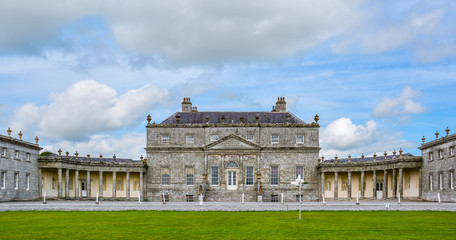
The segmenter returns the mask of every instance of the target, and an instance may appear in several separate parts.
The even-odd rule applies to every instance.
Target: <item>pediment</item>
[[[240,137],[233,134],[228,136],[227,136],[205,146],[205,149],[258,149],[261,147],[260,146],[256,144],[246,140]]]

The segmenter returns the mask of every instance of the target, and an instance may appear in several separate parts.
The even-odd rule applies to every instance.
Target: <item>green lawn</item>
[[[337,212],[302,212],[303,220],[297,220],[298,212],[185,212],[163,211],[127,211],[105,212],[83,212],[28,211],[24,212],[0,212],[0,239],[139,239],[302,239],[306,238],[319,239],[456,239],[456,213],[450,212],[396,212],[392,211],[358,212],[349,211]]]

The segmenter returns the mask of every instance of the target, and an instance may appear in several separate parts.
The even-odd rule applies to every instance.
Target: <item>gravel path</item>
[[[300,203],[258,203],[250,202],[243,204],[239,202],[207,202],[201,205],[197,202],[169,202],[165,205],[160,202],[144,202],[108,201],[97,204],[93,201],[48,201],[46,205],[41,202],[34,201],[32,202],[6,202],[0,203],[0,211],[27,211],[38,210],[67,211],[116,211],[133,210],[186,211],[289,211],[298,210]],[[376,211],[380,210],[403,211],[420,211],[424,210],[437,211],[456,211],[456,203],[417,202],[402,202],[399,204],[394,201],[362,201],[357,206],[355,202],[337,201],[330,201],[323,204],[320,202],[304,202],[300,208],[304,211],[312,211],[316,210],[329,211],[339,211],[343,210],[354,211]],[[389,204],[389,208],[385,207]]]

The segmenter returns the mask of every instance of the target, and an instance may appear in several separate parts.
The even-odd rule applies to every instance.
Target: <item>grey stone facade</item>
[[[246,201],[258,201],[259,197],[263,201],[272,201],[279,200],[284,193],[284,201],[296,201],[297,188],[290,183],[296,179],[297,171],[303,171],[304,179],[307,183],[303,188],[303,194],[309,201],[318,199],[319,194],[317,168],[319,151],[319,126],[317,122],[305,123],[294,115],[286,111],[286,103],[284,98],[279,98],[272,112],[198,112],[196,108],[192,106],[189,98],[185,98],[182,104],[182,112],[177,112],[159,124],[147,123],[147,138],[146,149],[149,168],[147,182],[147,190],[148,198],[153,201],[162,201],[164,195],[171,201],[190,201],[203,192],[206,201],[240,201],[243,194]],[[271,176],[271,172],[277,173]]]
[[[0,135],[0,201],[29,200],[34,200],[39,197],[38,180],[39,180],[38,171],[38,163],[37,161],[40,149],[38,143],[31,143],[22,140],[22,132],[18,138],[11,137],[11,131],[8,129],[9,136]]]
[[[422,175],[423,187],[422,191],[423,193],[422,197],[424,200],[437,201],[440,194],[441,201],[456,201],[455,173],[456,163],[455,149],[456,145],[456,134],[449,134],[449,129],[447,128],[446,132],[447,132],[446,136],[439,138],[438,131],[436,134],[436,139],[426,143],[424,136],[422,140],[423,142],[419,148],[422,152],[423,164]]]

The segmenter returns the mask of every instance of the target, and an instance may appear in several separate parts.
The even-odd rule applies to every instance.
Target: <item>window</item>
[[[19,173],[14,173],[14,188],[16,191],[19,187]]]
[[[271,195],[271,202],[278,202],[278,195]]]
[[[194,135],[186,135],[186,143],[189,144],[193,144],[194,142]]]
[[[450,178],[449,185],[450,189],[454,189],[454,171],[450,171]]]
[[[194,167],[186,167],[186,185],[193,185],[194,183]]]
[[[443,158],[443,155],[442,150],[438,150],[438,157],[439,159]]]
[[[377,182],[376,185],[376,191],[383,191],[383,182]]]
[[[161,196],[162,202],[169,202],[169,195],[167,194],[162,194]]]
[[[218,185],[219,183],[219,176],[218,167],[211,167],[211,185]]]
[[[26,161],[30,162],[31,160],[31,155],[32,154],[28,153],[26,155]]]
[[[219,136],[217,135],[210,135],[210,141],[218,141],[219,140]]]
[[[271,169],[271,185],[278,185],[279,181],[279,175],[278,166],[272,166]]]
[[[18,159],[19,159],[20,154],[19,150],[15,150],[15,157],[13,158]]]
[[[433,161],[434,160],[433,156],[433,152],[430,152],[429,155],[429,161]]]
[[[302,166],[296,166],[296,172],[295,176],[296,174],[296,179],[300,178],[299,177],[300,175],[301,179],[304,179],[304,167]]]
[[[433,188],[433,176],[431,173],[429,176],[429,190],[431,190],[432,192]]]
[[[296,138],[296,143],[304,143],[304,135],[297,135]]]
[[[275,134],[273,135],[271,135],[271,143],[279,143],[279,136]]]
[[[443,190],[443,173],[439,173],[439,180],[438,178],[439,182],[439,190]]]
[[[454,156],[454,147],[450,147],[449,150],[449,154],[450,156]]]
[[[6,173],[7,172],[3,171],[1,173],[1,181],[0,185],[1,189],[5,189],[6,187]]]
[[[26,175],[26,190],[29,190],[30,188],[30,175],[28,172]]]
[[[194,200],[193,195],[186,195],[186,202],[193,202]]]
[[[169,185],[170,175],[170,171],[168,167],[165,167],[161,169],[161,184],[164,185]]]
[[[169,143],[169,135],[161,135],[161,143]]]
[[[251,186],[254,184],[253,167],[249,166],[247,167],[246,168],[246,185]]]
[[[254,135],[252,134],[247,134],[246,136],[246,140],[251,141],[255,140],[254,139]]]
[[[7,155],[7,148],[3,147],[1,152],[1,156],[4,157],[8,156]]]

